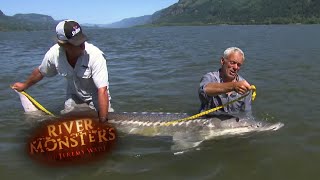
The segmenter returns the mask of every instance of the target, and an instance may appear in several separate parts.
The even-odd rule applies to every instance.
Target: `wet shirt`
[[[44,59],[39,67],[40,72],[45,76],[49,77],[54,76],[58,74],[64,77],[67,81],[67,99],[75,96],[84,102],[91,106],[93,105],[97,110],[98,106],[98,88],[109,86],[108,78],[108,74],[106,60],[104,56],[103,52],[93,45],[86,42],[85,45],[85,50],[82,56],[79,57],[76,63],[74,68],[68,63],[66,55],[64,49],[57,44],[51,47],[45,55]],[[109,92],[109,100],[111,99]]]
[[[218,71],[214,72],[210,72],[204,75],[201,80],[200,83],[199,94],[199,98],[201,102],[200,112],[208,110],[227,103],[242,96],[244,95],[239,94],[234,91],[229,94],[223,94],[215,96],[210,96],[205,93],[204,89],[208,83],[223,83],[223,81],[221,77],[220,78],[220,73],[221,72]],[[251,110],[251,100],[252,96],[251,93],[243,99],[240,100],[226,106],[217,111],[213,112],[212,114],[216,115],[223,114],[232,114],[232,115],[236,114],[240,112],[250,112]],[[238,76],[237,81],[238,81],[246,80],[239,75]]]

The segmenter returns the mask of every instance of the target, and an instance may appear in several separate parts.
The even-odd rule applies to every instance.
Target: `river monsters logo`
[[[68,118],[70,119],[49,120],[43,123],[34,131],[27,143],[27,150],[30,157],[36,161],[52,165],[58,165],[80,163],[91,161],[100,158],[110,152],[114,147],[117,137],[116,130],[109,124],[105,123],[101,123],[91,118]]]

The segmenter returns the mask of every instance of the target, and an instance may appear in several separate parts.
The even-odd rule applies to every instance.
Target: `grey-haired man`
[[[245,58],[244,54],[242,50],[236,47],[230,47],[225,50],[223,55],[220,60],[221,66],[219,70],[205,74],[202,78],[200,82],[199,94],[199,98],[201,102],[200,112],[208,110],[227,103],[233,100],[238,98],[249,91],[251,88],[250,84],[242,77],[238,74],[240,69],[244,62]],[[251,92],[248,96],[243,99],[229,105],[211,114],[217,115],[224,114],[232,115],[237,114],[240,112],[251,112]]]

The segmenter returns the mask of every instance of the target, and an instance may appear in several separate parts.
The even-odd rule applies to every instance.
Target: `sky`
[[[178,2],[178,0],[77,0],[41,0],[0,0],[0,9],[5,15],[10,16],[20,13],[24,14],[29,13],[34,13],[48,15],[52,17],[56,20],[71,19],[75,20],[80,23],[101,24],[107,24],[119,21],[125,18],[136,17],[146,15],[150,15],[157,11],[165,8]]]

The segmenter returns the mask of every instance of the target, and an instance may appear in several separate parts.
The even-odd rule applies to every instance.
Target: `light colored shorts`
[[[83,103],[83,101],[82,101],[77,98],[74,97],[67,99],[64,104],[64,109],[59,112],[62,114],[66,114],[71,112],[75,112],[92,111],[97,111],[92,101],[88,104],[87,103]],[[111,106],[110,101],[109,103],[109,112],[114,112],[114,110]]]

